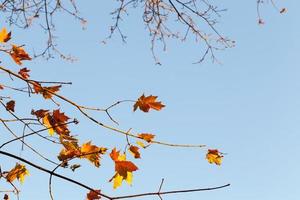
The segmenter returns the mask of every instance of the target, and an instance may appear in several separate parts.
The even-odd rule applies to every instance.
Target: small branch
[[[185,190],[175,190],[163,192],[144,193],[139,194],[131,195],[124,196],[112,197],[112,200],[121,199],[135,198],[139,197],[152,196],[157,196],[171,194],[186,193],[197,192],[206,191],[215,190],[223,188],[230,186],[230,184],[226,184],[221,186],[216,187],[204,188],[191,189]]]

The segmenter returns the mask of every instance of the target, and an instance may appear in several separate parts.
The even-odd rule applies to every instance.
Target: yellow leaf
[[[22,184],[24,181],[24,179],[26,175],[29,175],[29,171],[25,168],[25,165],[20,165],[22,164],[17,163],[15,167],[9,171],[7,175],[6,174],[6,178],[8,182],[12,182],[16,179],[18,179]]]
[[[122,185],[123,177],[124,176],[120,176],[117,172],[113,178],[114,182],[113,180],[113,188],[115,189]]]
[[[143,148],[146,148],[146,145],[142,142],[140,141],[136,141],[136,144]]]
[[[221,165],[222,161],[222,157],[223,157],[220,152],[216,149],[208,149],[208,151],[206,155],[206,159],[207,159],[209,163],[213,164],[214,162],[217,165]]]
[[[7,33],[7,32],[6,28],[3,28],[0,32],[0,42],[3,43],[4,43],[10,40],[11,38],[11,32]]]
[[[48,128],[49,135],[52,136],[54,135],[54,129],[53,129],[51,124],[49,120],[49,116],[50,117],[48,113],[47,115],[43,117],[43,123],[46,128]]]
[[[100,154],[105,154],[106,150],[106,148],[101,148],[91,144],[91,142],[88,142],[83,144],[80,151],[81,151],[81,158],[85,158],[89,160],[91,162],[97,167],[101,166],[100,165]]]
[[[126,182],[130,185],[132,184],[133,176],[132,172],[127,172]]]

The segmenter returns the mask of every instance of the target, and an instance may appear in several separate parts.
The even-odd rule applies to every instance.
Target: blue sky
[[[140,169],[134,176],[133,186],[125,185],[115,191],[108,181],[113,175],[113,164],[108,156],[103,158],[103,164],[100,169],[96,169],[86,162],[81,162],[85,165],[75,173],[63,170],[58,171],[96,188],[100,188],[106,193],[115,195],[157,191],[162,178],[166,178],[162,190],[185,189],[217,186],[230,183],[230,187],[216,191],[165,196],[163,200],[177,200],[217,199],[228,200],[236,199],[251,200],[295,200],[300,194],[298,189],[300,176],[297,157],[300,150],[299,144],[300,96],[299,66],[300,39],[298,1],[277,2],[289,10],[286,14],[280,15],[270,6],[264,6],[263,13],[266,23],[262,27],[257,24],[255,1],[236,2],[231,0],[219,6],[229,8],[223,15],[218,26],[219,30],[236,41],[236,47],[216,54],[223,64],[215,64],[207,60],[199,65],[192,64],[199,56],[199,48],[192,42],[185,43],[170,41],[166,52],[159,53],[162,66],[155,65],[150,53],[150,41],[142,23],[138,21],[141,14],[136,10],[123,22],[124,32],[128,37],[127,44],[123,44],[117,34],[105,45],[101,44],[101,40],[106,37],[111,20],[109,14],[111,4],[96,3],[92,5],[80,4],[82,15],[88,19],[86,30],[81,30],[80,25],[67,17],[58,17],[56,26],[59,46],[64,52],[69,52],[79,59],[75,63],[69,63],[59,59],[45,60],[40,58],[24,65],[32,70],[32,78],[59,81],[72,81],[74,85],[64,87],[61,93],[79,103],[92,106],[105,107],[118,100],[127,99],[137,99],[142,93],[157,95],[167,106],[161,111],[147,114],[140,112],[132,113],[132,104],[122,104],[111,112],[119,122],[122,129],[132,128],[137,132],[150,132],[156,134],[158,140],[175,143],[205,144],[227,153],[221,166],[209,165],[205,159],[205,151],[198,149],[171,148],[154,145],[142,152],[142,159],[136,162]],[[111,148],[115,146],[122,147],[125,143],[125,139],[88,121],[70,106],[62,104],[62,110],[72,117],[78,118],[81,124],[72,127],[73,133],[78,134],[81,141],[92,140],[99,145],[105,145]],[[48,188],[48,175],[29,168],[31,173],[21,188],[21,200],[49,199]],[[55,178],[53,187],[55,199],[84,199],[87,191]],[[42,44],[40,29],[35,28],[24,31],[12,26],[14,42],[25,43],[29,52]],[[56,108],[51,102],[44,104],[37,98],[29,99],[18,95],[17,108],[29,114],[31,108],[25,107],[29,103],[35,108],[48,106]],[[28,140],[44,153],[60,152],[58,147],[47,147],[44,143],[38,143],[35,137]],[[98,119],[111,124],[104,114],[92,113]],[[1,163],[9,167],[14,165],[11,160],[1,157]],[[32,154],[24,151],[21,155],[30,159]],[[19,69],[12,62],[6,61],[15,70]],[[19,153],[19,145],[9,147]],[[0,186],[4,187],[1,181]],[[157,198],[153,197],[144,200]]]

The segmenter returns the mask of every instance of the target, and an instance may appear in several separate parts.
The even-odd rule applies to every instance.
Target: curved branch
[[[181,190],[175,190],[162,192],[158,191],[159,192],[153,192],[137,194],[122,196],[111,197],[101,192],[97,191],[90,187],[80,182],[74,180],[65,176],[59,174],[44,168],[29,161],[13,154],[4,151],[0,151],[0,154],[16,159],[25,163],[39,170],[47,173],[51,175],[67,181],[86,189],[92,191],[101,196],[105,198],[110,200],[123,199],[133,198],[151,196],[158,196],[170,194],[187,193],[205,191],[215,190],[223,188],[230,186],[230,184],[226,184],[221,186],[216,187],[202,188],[193,189]]]

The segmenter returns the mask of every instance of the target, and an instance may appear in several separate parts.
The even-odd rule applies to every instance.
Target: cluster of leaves
[[[145,149],[152,144],[157,144],[173,146],[188,146],[186,145],[180,145],[172,144],[172,145],[154,140],[155,136],[154,134],[143,132],[134,134],[129,131],[125,131],[106,125],[89,115],[85,110],[93,110],[104,111],[112,119],[108,111],[111,107],[123,101],[114,104],[106,109],[100,109],[90,108],[79,105],[59,94],[59,91],[63,83],[43,82],[29,79],[31,70],[27,68],[21,68],[17,73],[3,67],[0,67],[1,70],[5,72],[11,77],[21,80],[28,86],[27,90],[18,89],[11,86],[0,84],[0,90],[11,89],[23,92],[40,96],[45,100],[51,100],[59,107],[55,110],[45,109],[31,110],[31,115],[35,117],[30,119],[38,126],[42,127],[39,131],[35,131],[31,128],[31,124],[25,122],[17,116],[15,107],[16,101],[9,97],[9,101],[3,103],[4,98],[0,97],[0,101],[7,111],[12,116],[19,122],[32,131],[19,137],[10,130],[6,124],[5,120],[0,119],[9,132],[13,133],[14,139],[3,144],[0,148],[9,143],[16,141],[20,141],[44,159],[49,160],[38,153],[38,151],[30,147],[23,139],[36,134],[42,138],[61,145],[61,149],[57,156],[58,162],[56,169],[59,167],[69,168],[74,171],[81,165],[77,164],[69,165],[70,161],[78,159],[86,159],[96,167],[100,167],[102,157],[107,154],[109,148],[96,145],[89,141],[84,142],[80,144],[76,136],[72,135],[68,124],[79,122],[65,114],[55,99],[59,99],[72,105],[92,121],[103,127],[125,135],[127,139],[127,143],[124,152],[120,152],[117,147],[112,148],[109,155],[115,165],[113,177],[108,181],[113,182],[113,188],[115,189],[121,186],[124,181],[131,185],[133,178],[133,172],[137,171],[138,167],[133,161],[127,160],[127,153],[132,154],[133,159],[141,159],[141,149]],[[13,44],[7,44],[11,39],[11,32],[8,32],[4,27],[0,33],[1,51],[11,56],[16,65],[22,65],[24,60],[31,60],[29,54],[20,46]],[[166,106],[156,99],[159,97],[151,95],[147,96],[143,94],[136,100],[128,100],[134,103],[132,108],[134,112],[138,110],[147,113],[153,110],[160,111]],[[5,178],[7,182],[12,183],[16,180],[23,182],[25,176],[30,175],[25,165],[17,163],[15,167],[7,171],[0,173],[1,177]],[[223,154],[216,149],[207,149],[206,159],[211,163],[221,165]],[[87,200],[93,200],[100,199],[101,194],[100,190],[90,190],[87,196]],[[137,146],[130,143],[128,137],[135,138]],[[48,137],[38,134],[44,131],[48,131]],[[44,86],[45,83],[50,85]]]

